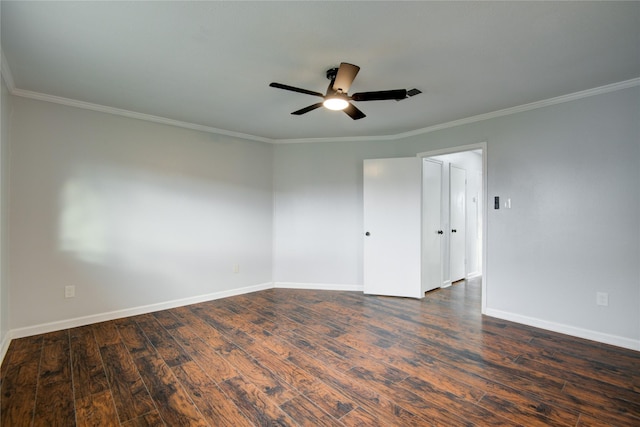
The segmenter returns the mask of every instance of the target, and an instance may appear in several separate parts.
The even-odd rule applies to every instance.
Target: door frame
[[[477,143],[434,150],[417,153],[415,157],[425,158],[468,151],[481,150],[482,154],[482,196],[483,200],[482,236],[482,259],[481,263],[482,267],[481,302],[481,313],[486,314],[486,306],[487,284],[489,279],[489,275],[487,269],[488,216],[488,204],[487,153],[487,140]]]

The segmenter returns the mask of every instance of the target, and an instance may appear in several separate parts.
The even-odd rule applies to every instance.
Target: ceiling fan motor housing
[[[338,70],[338,68],[332,68],[328,70],[327,69],[326,75],[327,79],[332,80],[332,82],[335,78],[337,74]]]

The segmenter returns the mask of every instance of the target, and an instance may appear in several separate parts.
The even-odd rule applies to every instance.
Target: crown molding
[[[15,85],[13,77],[8,63],[5,57],[3,50],[0,47],[0,72],[7,86],[8,91],[12,94],[15,90]]]
[[[14,82],[7,62],[2,52],[1,71],[9,90],[12,95],[110,114],[179,127],[208,133],[219,134],[247,140],[276,144],[312,143],[329,142],[365,142],[398,140],[463,125],[555,105],[633,87],[640,86],[640,77],[561,96],[482,114],[393,135],[311,138],[275,139],[237,132],[171,119],[82,101],[15,88]]]
[[[385,136],[374,136],[368,137],[364,136],[337,138],[314,138],[292,139],[282,139],[274,140],[273,143],[279,143],[283,144],[290,143],[338,142],[374,141],[393,140],[397,140],[463,125],[509,115],[559,104],[593,96],[603,94],[633,87],[640,86],[640,78],[632,79],[586,90],[539,101],[482,114],[431,126],[398,134]]]
[[[462,125],[514,114],[568,102],[633,87],[640,85],[640,78],[636,78],[628,80],[565,95],[518,106],[495,111],[445,123],[417,130],[395,135],[395,139],[400,139],[413,136],[436,131]]]
[[[20,89],[14,89],[11,94],[17,96],[37,100],[55,103],[67,106],[121,116],[146,121],[174,126],[209,133],[225,135],[242,139],[270,143],[274,141],[268,138],[206,126],[152,115],[87,102],[51,95]]]
[[[272,143],[272,139],[253,135],[230,131],[192,123],[141,113],[131,111],[62,97],[16,88],[10,68],[2,49],[0,47],[0,72],[5,81],[8,90],[11,95],[59,104],[77,108],[100,112],[141,120],[184,128],[208,133],[219,134],[249,140],[261,142]]]

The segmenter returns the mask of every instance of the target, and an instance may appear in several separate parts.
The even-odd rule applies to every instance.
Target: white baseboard
[[[274,282],[274,288],[297,289],[320,290],[348,291],[358,291],[362,292],[364,289],[363,285],[347,284],[331,284],[309,283],[281,282]]]
[[[467,274],[466,279],[472,279],[477,277],[481,277],[482,275],[482,273],[480,272],[475,272]]]
[[[9,330],[4,336],[1,342],[0,343],[0,364],[2,363],[9,347],[11,340],[11,333]]]
[[[483,314],[493,317],[543,329],[590,340],[633,350],[640,351],[640,340],[636,340],[632,339],[599,332],[562,324],[539,319],[504,311],[487,308]]]
[[[53,322],[10,330],[11,339],[24,337],[71,328],[132,316],[173,308],[239,295],[273,288],[273,283],[270,282],[261,284],[223,291],[192,297],[120,310]]]
[[[96,323],[168,309],[244,294],[275,288],[353,291],[363,291],[363,285],[326,284],[281,282],[269,282],[265,283],[192,297],[125,309],[41,324],[13,329],[8,332],[0,344],[0,364],[3,360],[12,339],[26,337],[39,334],[52,332]]]
[[[441,287],[442,288],[447,288],[451,286],[452,286],[452,282],[449,280],[445,280],[447,281],[444,281]]]
[[[363,285],[347,284],[328,284],[284,282],[269,282],[250,286],[165,302],[70,319],[15,329],[9,331],[0,343],[0,363],[3,361],[12,339],[19,338],[92,324],[94,323],[132,316],[219,299],[244,294],[275,288],[347,291],[363,291]],[[640,341],[556,323],[512,313],[488,308],[483,314],[501,319],[515,322],[556,332],[639,351],[640,351]],[[451,282],[446,281],[442,287],[451,286]]]

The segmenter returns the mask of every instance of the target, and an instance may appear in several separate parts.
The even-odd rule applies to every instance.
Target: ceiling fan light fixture
[[[328,109],[336,111],[344,110],[349,104],[348,102],[345,98],[337,96],[335,97],[326,98],[322,105]]]

